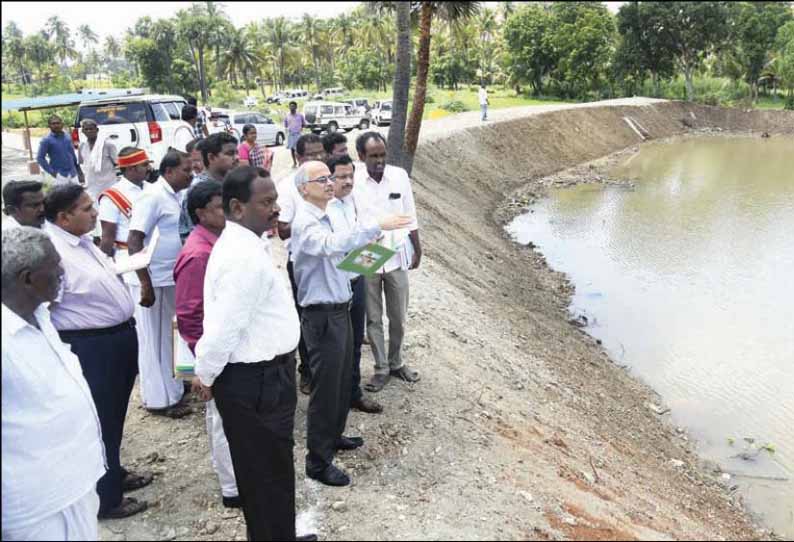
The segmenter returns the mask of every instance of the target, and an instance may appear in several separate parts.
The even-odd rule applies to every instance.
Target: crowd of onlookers
[[[384,407],[363,392],[377,393],[394,377],[415,383],[420,375],[401,358],[409,295],[408,270],[418,268],[422,254],[411,182],[405,170],[387,164],[385,139],[378,132],[365,132],[356,139],[357,162],[349,156],[345,135],[302,134],[306,122],[293,106],[285,122],[295,168],[278,182],[270,177],[274,153],[256,142],[256,127],[245,126],[242,142],[225,132],[207,134],[206,120],[192,104],[182,110],[196,137],[183,149],[169,149],[155,172],[145,150],[129,147],[119,149],[96,135],[101,128],[89,120],[81,125],[86,139],[75,152],[58,116],[50,117],[50,134],[42,140],[38,160],[55,181],[47,191],[36,181],[11,181],[3,188],[2,306],[2,501],[3,539],[97,539],[97,520],[128,517],[147,509],[147,503],[126,495],[153,482],[152,474],[124,469],[120,454],[128,403],[138,375],[142,405],[153,415],[180,418],[194,413],[184,394],[191,392],[206,403],[206,419],[211,453],[225,507],[242,507],[251,540],[295,540],[294,416],[298,390],[308,395],[306,476],[328,486],[348,486],[351,477],[333,463],[336,452],[362,447],[365,437],[345,434],[349,409],[377,415]],[[387,250],[382,261],[361,274],[338,267],[349,255],[371,243]],[[274,261],[271,246],[277,235],[286,246],[289,287]],[[360,362],[364,342],[370,345],[375,362],[374,375],[362,386]],[[384,311],[388,317],[388,335],[384,329]]]

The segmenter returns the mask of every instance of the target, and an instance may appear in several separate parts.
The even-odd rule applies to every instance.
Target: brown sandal
[[[367,391],[375,393],[381,391],[389,381],[390,377],[389,375],[379,374],[374,374],[371,379],[364,387]]]
[[[118,506],[106,512],[97,514],[99,519],[119,519],[126,518],[144,511],[148,508],[148,503],[145,501],[137,501],[136,499],[128,497],[124,497]]]
[[[134,491],[147,486],[153,482],[153,475],[150,473],[139,474],[128,471],[122,481],[122,491],[125,492]]]

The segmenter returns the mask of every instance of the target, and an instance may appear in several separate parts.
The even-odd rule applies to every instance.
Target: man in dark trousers
[[[411,217],[389,215],[377,220],[373,217],[365,217],[352,228],[339,231],[335,230],[326,211],[328,203],[334,196],[334,181],[327,166],[323,162],[313,161],[302,165],[295,177],[295,184],[304,201],[298,210],[292,225],[292,251],[299,304],[302,308],[301,329],[308,353],[311,376],[311,391],[308,409],[306,475],[330,486],[347,486],[350,482],[348,475],[333,465],[335,450],[353,449],[363,445],[363,439],[343,437],[350,405],[353,359],[353,336],[349,309],[352,296],[349,273],[336,268],[348,252],[377,239],[383,230],[395,230],[411,224]]]
[[[227,223],[213,248],[207,266],[204,284],[204,308],[203,333],[196,346],[194,391],[206,402],[214,397],[230,448],[232,462],[250,540],[295,540],[295,484],[293,450],[294,413],[297,402],[295,380],[295,351],[300,333],[298,317],[288,289],[271,259],[269,242],[263,234],[275,226],[279,212],[275,187],[264,169],[247,166],[236,168],[225,177],[223,188],[223,208]],[[314,540],[316,536],[308,535],[297,539]]]

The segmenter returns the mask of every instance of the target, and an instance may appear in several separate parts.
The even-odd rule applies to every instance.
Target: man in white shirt
[[[291,225],[295,217],[298,206],[302,204],[303,199],[295,185],[296,170],[277,182],[278,203],[280,210],[278,221],[278,233],[288,253],[287,262],[287,271],[291,286],[296,308],[300,317],[301,309],[297,302],[297,287],[295,281],[293,263],[290,250]],[[322,139],[317,134],[304,134],[299,137],[295,145],[298,167],[312,160],[321,161],[325,160],[326,154]],[[301,392],[308,395],[310,377],[305,342],[301,339],[298,348],[299,359],[300,387]]]
[[[171,148],[161,160],[159,180],[141,194],[132,211],[127,244],[130,256],[140,251],[151,242],[155,229],[159,229],[159,240],[154,250],[149,267],[136,271],[141,284],[140,306],[136,311],[136,319],[140,328],[140,350],[139,363],[141,396],[145,407],[154,414],[180,418],[193,411],[186,405],[180,404],[184,390],[182,382],[173,376],[173,322],[176,312],[173,270],[182,245],[179,233],[179,220],[182,206],[179,192],[188,188],[192,178],[192,167],[190,156]]]
[[[45,305],[57,297],[63,272],[57,252],[45,233],[27,226],[3,232],[2,258],[2,540],[98,540],[97,514],[99,506],[95,483],[106,473],[100,423],[91,394],[77,358],[59,338]]]
[[[39,228],[43,225],[45,217],[44,210],[44,203],[43,184],[37,181],[10,181],[4,186],[2,191],[4,210],[6,217],[2,223],[2,230],[24,226]]]
[[[478,97],[481,110],[481,120],[486,122],[487,118],[487,114],[488,104],[489,104],[487,92],[484,81],[480,86],[478,93]]]
[[[106,189],[114,185],[117,181],[116,168],[118,151],[115,145],[100,132],[98,125],[93,119],[84,119],[82,123],[82,130],[87,140],[79,144],[78,153],[78,163],[83,167],[86,191],[95,200]]]
[[[401,351],[407,314],[409,294],[408,270],[418,268],[422,254],[413,193],[407,172],[401,168],[386,164],[386,144],[382,134],[372,131],[363,133],[356,141],[357,153],[366,166],[357,170],[354,190],[359,192],[366,204],[367,213],[373,213],[377,216],[394,213],[413,216],[413,223],[403,230],[387,233],[382,243],[398,252],[374,275],[367,278],[367,333],[375,361],[375,373],[365,389],[372,392],[379,392],[388,382],[391,375],[409,382],[419,381],[419,374],[402,362]],[[383,299],[384,295],[389,322],[389,342],[388,359],[386,354],[383,324]]]
[[[78,359],[94,400],[101,424],[108,471],[96,486],[100,501],[99,517],[119,519],[141,512],[147,508],[146,502],[123,497],[124,492],[141,488],[152,482],[152,476],[131,473],[121,466],[120,451],[129,400],[138,371],[138,343],[133,316],[135,304],[126,286],[115,272],[112,261],[95,246],[89,233],[95,228],[97,215],[92,199],[81,185],[61,185],[51,189],[45,200],[46,223],[45,229],[59,254],[64,272],[61,290],[50,308],[52,322],[62,341],[69,344]]]
[[[297,401],[295,385],[295,351],[300,335],[298,316],[288,290],[270,257],[269,242],[262,234],[275,226],[279,213],[276,190],[266,171],[260,168],[245,166],[235,169],[226,176],[223,187],[223,205],[227,223],[211,253],[205,277],[203,333],[196,346],[196,357],[194,391],[204,400],[214,398],[222,419],[229,446],[250,540],[295,540],[295,481],[293,451],[294,414]]]

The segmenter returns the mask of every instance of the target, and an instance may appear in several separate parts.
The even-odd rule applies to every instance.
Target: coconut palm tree
[[[246,95],[249,95],[249,86],[248,75],[254,72],[256,65],[258,61],[253,38],[250,30],[239,29],[234,31],[229,37],[229,45],[221,54],[220,62],[223,67],[223,71],[230,79],[233,85],[237,85],[238,81],[237,76],[241,74],[246,90]]]
[[[315,84],[318,92],[321,91],[319,57],[319,35],[321,32],[322,23],[316,18],[308,14],[304,14],[300,26],[303,41],[308,48],[311,56],[314,73]]]
[[[92,44],[98,43],[98,35],[93,31],[89,25],[83,24],[78,27],[77,31],[79,36],[82,41],[85,48],[89,49]]]
[[[411,76],[410,68],[411,64],[411,7],[409,2],[398,2],[395,9],[396,13],[396,27],[397,31],[396,50],[396,64],[393,84],[392,109],[392,118],[388,135],[387,159],[390,164],[405,168],[409,167],[404,147],[405,135],[405,125],[407,116],[408,100],[408,94]]]
[[[278,72],[278,83],[280,88],[283,88],[285,84],[286,73],[285,69],[288,58],[290,56],[292,45],[292,34],[289,22],[283,16],[275,19],[268,19],[265,23],[265,31],[267,42],[275,55]]]
[[[417,55],[417,70],[416,85],[412,107],[406,130],[406,141],[405,145],[408,156],[409,173],[417,146],[424,108],[427,89],[427,81],[429,72],[431,36],[433,18],[437,17],[449,21],[460,21],[476,14],[480,8],[480,2],[440,2],[423,1],[415,3],[419,13],[419,45]]]
[[[66,66],[66,60],[77,57],[77,51],[75,50],[73,40],[71,39],[69,27],[58,15],[53,15],[47,21],[45,27],[48,38],[53,40],[54,51],[55,57],[58,58],[62,66]]]

